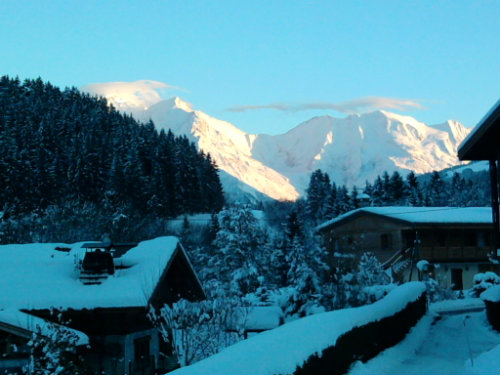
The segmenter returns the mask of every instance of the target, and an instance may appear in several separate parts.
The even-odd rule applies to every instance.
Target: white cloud
[[[90,84],[82,87],[81,90],[92,94],[100,95],[104,97],[116,107],[119,109],[127,108],[128,109],[144,109],[164,99],[162,96],[167,89],[179,89],[178,87],[172,86],[162,82],[150,80],[140,80],[133,82],[119,82],[97,83]]]
[[[293,112],[311,110],[333,110],[344,113],[361,113],[384,109],[400,110],[403,111],[411,109],[424,109],[425,107],[421,104],[422,100],[412,99],[393,98],[370,96],[350,100],[343,102],[318,102],[296,103],[276,103],[261,105],[245,105],[228,108],[227,111],[236,112],[242,112],[265,109],[288,112]]]

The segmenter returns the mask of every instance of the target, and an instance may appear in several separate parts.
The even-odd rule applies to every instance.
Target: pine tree
[[[371,204],[374,206],[382,206],[384,202],[384,195],[385,197],[383,181],[380,176],[377,176],[377,178],[375,181],[373,185],[371,197]]]
[[[307,208],[306,212],[309,218],[315,223],[323,220],[327,214],[327,201],[331,190],[330,177],[319,169],[313,172],[310,179],[309,185],[306,192]]]
[[[394,171],[390,179],[389,186],[389,194],[388,192],[389,199],[389,203],[393,205],[403,205],[406,199],[406,190],[405,185],[403,179],[399,173],[400,172]]]
[[[466,205],[466,202],[464,201],[465,195],[465,182],[457,172],[455,172],[452,178],[449,195],[449,199],[448,204],[453,207],[462,207]]]
[[[337,190],[336,197],[336,206],[338,215],[344,214],[345,213],[353,209],[353,206],[351,202],[351,199],[348,193],[347,189],[345,185],[341,185]]]
[[[430,206],[446,206],[448,201],[447,197],[446,184],[442,179],[438,171],[433,171],[431,177],[430,181],[426,188],[426,195]]]
[[[249,206],[241,205],[230,207],[223,211],[219,214],[220,224],[220,228],[213,243],[214,249],[214,256],[209,261],[206,278],[218,280],[220,287],[226,290],[227,295],[242,296],[255,290],[259,285],[260,267],[258,263],[257,255],[259,247],[267,240],[257,221],[253,215]]]
[[[353,209],[359,208],[359,203],[357,187],[355,186],[353,186],[350,196],[350,205],[351,205]]]
[[[412,171],[410,172],[409,172],[406,178],[407,189],[408,193],[408,204],[412,206],[421,206],[422,204],[422,196],[417,178],[414,172]]]

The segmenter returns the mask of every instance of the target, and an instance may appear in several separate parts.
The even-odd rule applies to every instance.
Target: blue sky
[[[177,95],[208,114],[231,122],[249,132],[281,133],[316,115],[328,114],[344,118],[348,112],[383,108],[411,116],[430,124],[456,119],[468,126],[475,125],[500,96],[500,0],[454,1],[425,0],[305,1],[254,0],[250,1],[186,1],[168,0],[140,1],[40,1],[0,1],[0,74],[30,78],[40,77],[62,87],[116,81],[155,80],[180,88],[161,90],[165,97]]]

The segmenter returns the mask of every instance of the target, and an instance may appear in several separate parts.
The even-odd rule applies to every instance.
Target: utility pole
[[[408,281],[411,281],[412,277],[413,269],[419,256],[419,245],[420,241],[419,239],[418,232],[416,229],[415,234],[415,236],[414,245],[412,249],[411,260],[411,265],[409,279]]]

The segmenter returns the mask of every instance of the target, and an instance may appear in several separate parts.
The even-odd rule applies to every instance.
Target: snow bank
[[[480,297],[483,301],[496,302],[500,302],[500,285],[496,285],[489,288],[482,293]]]
[[[469,359],[466,364],[467,373],[471,375],[498,375],[500,372],[500,344],[489,351],[480,355],[471,362]]]
[[[76,262],[83,257],[85,250],[80,248],[83,242],[72,244],[38,244],[8,245],[0,246],[0,273],[2,277],[0,284],[0,308],[19,309],[27,310],[57,308],[65,309],[69,308],[78,309],[86,308],[146,306],[161,275],[171,259],[178,244],[177,237],[163,237],[152,240],[141,242],[116,261],[130,268],[119,269],[100,284],[96,285],[84,285],[79,279],[76,270]],[[56,251],[55,247],[71,248],[69,252]]]
[[[371,305],[313,315],[284,325],[273,330],[264,332],[249,339],[236,344],[211,357],[187,367],[182,368],[172,373],[177,375],[188,374],[225,374],[229,375],[284,374],[291,374],[312,355],[321,353],[324,349],[334,346],[340,336],[353,329],[395,314],[405,308],[408,304],[417,300],[425,291],[425,284],[416,282],[412,282],[403,285],[390,292],[385,298]]]

